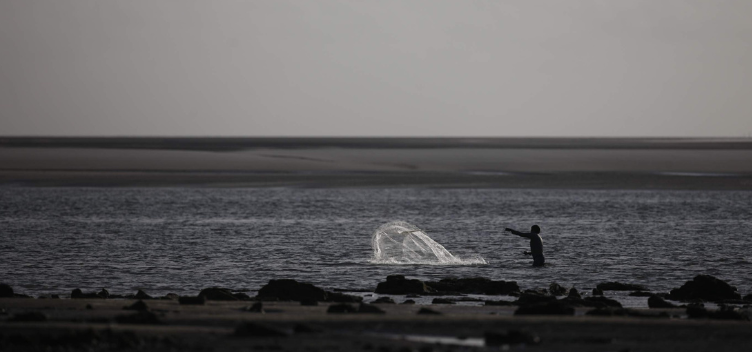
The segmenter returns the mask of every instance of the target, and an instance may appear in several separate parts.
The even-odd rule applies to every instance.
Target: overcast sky
[[[565,1],[452,1],[163,0],[1,0],[0,5],[0,135],[329,136],[749,136],[752,131],[752,1],[681,0]]]

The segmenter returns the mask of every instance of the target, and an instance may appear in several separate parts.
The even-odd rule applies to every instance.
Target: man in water
[[[513,234],[530,239],[531,252],[523,252],[528,255],[532,254],[534,261],[533,266],[539,267],[544,265],[545,261],[543,254],[542,240],[540,236],[540,227],[537,225],[532,225],[530,233],[525,233],[514,230],[509,228],[505,228],[505,231],[509,231]]]

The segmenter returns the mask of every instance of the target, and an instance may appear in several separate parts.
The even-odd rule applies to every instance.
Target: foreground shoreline
[[[711,276],[699,275],[665,296],[693,303],[679,307],[657,298],[661,293],[649,294],[658,301],[647,309],[622,309],[619,303],[594,292],[583,299],[577,291],[553,284],[547,289],[520,290],[515,282],[472,278],[424,282],[393,274],[377,286],[378,299],[367,293],[368,303],[361,297],[323,290],[312,285],[291,280],[272,280],[253,297],[221,288],[207,288],[194,297],[173,295],[157,298],[140,291],[133,297],[113,296],[106,291],[87,293],[74,289],[70,299],[40,298],[0,298],[0,349],[11,351],[46,350],[155,350],[218,350],[355,351],[478,351],[523,349],[533,351],[667,351],[748,351],[752,341],[749,305],[752,295],[742,298],[735,288]],[[515,296],[517,301],[488,301],[482,306],[461,305],[439,296],[429,304],[391,300],[395,294],[412,293],[406,297],[437,294],[459,294],[479,290],[489,294]],[[645,289],[642,285],[608,282],[597,285],[599,291]],[[719,303],[720,309],[704,309],[701,303],[705,299]],[[721,303],[730,299],[737,304],[734,308]],[[6,285],[1,293],[14,294]]]

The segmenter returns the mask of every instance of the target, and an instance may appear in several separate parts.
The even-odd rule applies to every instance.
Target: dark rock
[[[31,312],[19,313],[14,315],[7,321],[16,322],[42,322],[47,321],[47,317],[42,312]]]
[[[51,296],[50,294],[50,299],[60,299],[60,296],[56,294],[52,294]]]
[[[32,299],[33,297],[28,295],[15,293],[13,296],[15,298],[23,298]]]
[[[521,293],[516,302],[516,304],[521,305],[525,305],[541,303],[545,303],[555,301],[557,300],[554,296],[546,295],[538,293],[533,293],[525,292]]]
[[[555,283],[550,284],[549,289],[548,289],[551,295],[556,296],[562,296],[567,295],[568,291],[567,289],[558,284],[559,283],[553,282]]]
[[[486,278],[478,277],[473,278],[446,278],[436,282],[425,282],[426,285],[440,293],[451,293],[480,294],[491,295],[502,295],[520,291],[516,282],[512,281],[494,281]]]
[[[548,296],[549,294],[548,290],[544,288],[538,288],[534,289],[528,289],[522,292],[522,293],[531,294],[543,295]]]
[[[147,294],[143,291],[139,289],[135,295],[136,299],[142,300],[145,299],[153,299],[153,297]]]
[[[371,303],[376,304],[395,304],[395,301],[390,297],[386,297],[386,296],[384,297],[380,297],[373,302]]]
[[[195,297],[187,296],[180,296],[178,300],[179,304],[184,305],[204,305],[206,299],[202,296]]]
[[[349,295],[337,292],[333,292],[327,291],[327,301],[341,303],[358,303],[363,301],[363,297],[353,295]]]
[[[353,313],[358,312],[356,308],[349,304],[333,304],[335,305],[330,305],[327,310],[327,313],[333,313],[337,314],[344,313]]]
[[[115,322],[122,324],[128,324],[151,325],[158,325],[162,323],[158,317],[154,313],[147,311],[140,311],[135,314],[121,315],[115,317]]]
[[[385,311],[373,305],[366,304],[361,302],[358,309],[358,313],[382,314],[385,314]]]
[[[603,296],[603,291],[597,288],[594,288],[592,291],[592,295],[595,296]]]
[[[656,296],[656,294],[650,292],[640,291],[635,291],[630,293],[629,292],[629,296],[638,297],[647,297]]]
[[[637,310],[623,308],[605,307],[590,310],[584,314],[594,316],[626,316],[635,317],[658,318],[668,318],[671,316],[665,312],[661,312],[657,314],[645,312]]]
[[[0,283],[0,298],[7,298],[14,297],[14,292],[11,286],[8,285],[3,283]]]
[[[536,345],[540,342],[540,338],[537,336],[528,332],[515,330],[511,330],[505,333],[495,332],[485,332],[484,335],[485,345],[491,347],[499,347],[505,345],[527,344],[532,345]]]
[[[569,291],[568,296],[569,298],[576,299],[580,299],[582,298],[580,294],[576,288],[572,287]]]
[[[236,301],[239,299],[232,295],[232,292],[228,289],[216,287],[211,287],[202,290],[198,296],[203,297],[207,300],[224,301]]]
[[[602,291],[650,291],[645,286],[636,284],[628,284],[617,282],[605,282],[597,285],[596,288]]]
[[[709,275],[697,275],[692,281],[688,281],[679,288],[672,289],[669,295],[670,300],[685,301],[693,299],[700,299],[708,301],[719,301],[729,299],[741,299],[741,295],[738,293],[736,288],[721,280]]]
[[[318,306],[318,301],[314,300],[301,300],[300,302],[301,306]]]
[[[85,309],[89,310],[93,310],[93,306],[91,304],[87,304],[85,307]]]
[[[383,294],[424,294],[433,292],[434,290],[421,281],[416,279],[405,279],[405,277],[401,275],[392,275],[387,277],[387,281],[379,283],[374,293]]]
[[[650,296],[648,299],[648,304],[649,308],[677,308],[677,306],[669,302],[668,302],[662,298],[657,296]]]
[[[108,291],[104,288],[102,288],[102,290],[96,294],[99,296],[99,297],[105,299],[109,297],[110,295]]]
[[[147,305],[142,301],[140,300],[129,306],[124,307],[123,309],[126,310],[147,311],[149,309]]]
[[[752,294],[748,294],[743,297],[743,300],[748,302],[752,302]]]
[[[417,313],[417,314],[422,315],[439,315],[443,314],[439,312],[428,308],[422,307],[424,308],[420,308],[420,309]]]
[[[752,318],[752,313],[748,310],[737,310],[733,308],[723,308],[717,311],[710,311],[702,307],[694,305],[687,306],[687,313],[688,317],[694,319],[701,318],[705,318],[721,320],[731,320],[750,321]]]
[[[180,298],[179,295],[178,295],[174,293],[168,293],[162,298],[172,300],[178,300]]]
[[[74,299],[91,299],[104,298],[99,295],[100,294],[94,293],[83,293],[82,290],[77,288],[77,289],[72,290],[71,294],[71,298]]]
[[[604,297],[600,296],[601,297],[588,297],[584,298],[585,306],[604,307],[609,307],[622,308],[622,305],[618,301]]]
[[[439,298],[435,298],[432,300],[432,304],[455,304],[455,301],[449,299]]]
[[[279,280],[270,280],[269,283],[260,289],[257,295],[258,298],[271,297],[275,297],[281,300],[301,301],[303,300],[328,301],[328,295],[326,291],[311,284],[307,283],[300,283],[295,280],[289,279],[281,279]]]
[[[237,292],[239,293],[235,293],[231,294],[238,300],[245,301],[250,301],[251,299],[251,297],[247,295],[248,294],[241,292]]]
[[[259,313],[265,313],[262,302],[257,302],[250,306],[245,307],[241,310],[248,312]]]
[[[574,315],[575,309],[573,306],[560,301],[555,300],[549,302],[532,304],[520,306],[515,312],[514,315]]]
[[[300,324],[296,324],[293,328],[293,332],[296,334],[319,333],[323,332],[323,330],[318,328],[313,327],[309,325],[298,323]]]
[[[487,300],[489,301],[485,301],[484,304],[486,306],[511,306],[516,304],[514,302],[501,300],[497,301]]]
[[[411,299],[408,299],[403,302],[400,304],[415,304],[415,301]]]
[[[234,332],[234,336],[239,337],[288,337],[287,333],[277,329],[268,326],[250,322],[241,322],[236,328]]]

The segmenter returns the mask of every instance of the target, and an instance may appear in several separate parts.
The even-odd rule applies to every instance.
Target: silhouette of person
[[[540,236],[540,227],[537,225],[532,225],[530,233],[525,233],[514,230],[510,228],[505,228],[505,231],[511,232],[512,234],[516,235],[530,239],[530,252],[525,251],[524,254],[528,255],[532,254],[534,261],[533,266],[543,266],[545,263],[545,259],[543,255],[543,251],[542,240]]]

